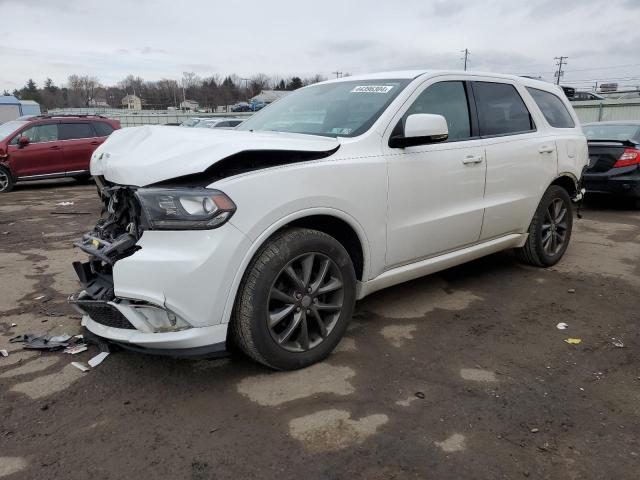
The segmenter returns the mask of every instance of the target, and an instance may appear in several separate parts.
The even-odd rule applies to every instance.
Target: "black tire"
[[[636,198],[632,200],[632,205],[634,209],[640,210],[640,198]]]
[[[83,174],[85,175],[80,175],[73,177],[76,182],[80,184],[86,184],[90,183],[93,179],[93,177],[89,174]]]
[[[526,244],[521,248],[515,249],[516,256],[520,262],[539,267],[549,267],[555,265],[563,256],[570,242],[573,222],[573,210],[571,200],[566,190],[560,186],[552,185],[547,190],[543,196],[532,220],[528,231],[529,235]],[[551,253],[544,245],[550,245],[545,242],[547,233],[555,234],[560,231],[559,224],[554,226],[552,230],[546,227],[548,219],[549,209],[558,204],[553,202],[559,202],[566,210],[566,221],[563,229],[564,239],[561,245],[557,246],[557,250]],[[543,239],[543,232],[546,237]]]
[[[11,173],[7,168],[0,166],[0,193],[7,193],[12,190],[15,183]]]
[[[258,251],[249,265],[237,294],[231,326],[231,337],[243,352],[256,361],[276,370],[293,370],[307,367],[326,358],[340,341],[352,316],[356,293],[356,278],[353,264],[345,248],[334,238],[320,231],[300,228],[291,228],[275,235]],[[325,329],[320,336],[320,324],[324,325],[323,321],[317,321],[307,308],[321,308],[322,304],[309,292],[300,301],[307,301],[300,315],[300,306],[292,312],[289,325],[293,325],[295,315],[303,316],[305,342],[307,350],[294,351],[288,350],[286,344],[280,344],[270,320],[273,306],[273,292],[279,288],[275,283],[280,281],[288,268],[300,259],[310,257],[312,269],[316,258],[330,266],[336,277],[325,269],[325,275],[321,275],[322,268],[313,271],[314,279],[307,278],[305,285],[309,286],[319,278],[317,285],[321,285],[329,277],[329,283],[339,277],[339,291],[341,308],[331,315],[330,330]],[[309,340],[312,334],[319,343],[310,347]],[[322,295],[334,295],[317,293],[319,299],[323,303],[327,297]],[[308,306],[308,301],[313,301],[315,305]],[[312,310],[315,315],[319,310]],[[308,320],[305,313],[309,314]]]

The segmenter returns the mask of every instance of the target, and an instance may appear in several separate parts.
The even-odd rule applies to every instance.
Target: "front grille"
[[[77,304],[90,318],[96,322],[109,327],[124,329],[136,329],[117,308],[103,302],[89,301],[78,301]]]

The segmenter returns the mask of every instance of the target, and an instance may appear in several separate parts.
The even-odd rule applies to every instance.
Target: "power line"
[[[566,65],[566,60],[569,58],[566,56],[559,56],[561,57],[556,57],[553,59],[557,60],[558,69],[556,73],[556,84],[558,85],[560,84],[560,80],[564,73],[562,70],[563,64]]]

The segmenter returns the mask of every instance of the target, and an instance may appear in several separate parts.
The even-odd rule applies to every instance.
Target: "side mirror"
[[[389,141],[390,148],[401,148],[445,141],[448,137],[448,128],[446,120],[442,115],[430,114],[412,114],[407,117],[404,127],[404,134],[392,136]]]
[[[24,147],[30,143],[30,139],[29,138],[25,136],[21,136],[18,140],[18,144],[20,147]]]

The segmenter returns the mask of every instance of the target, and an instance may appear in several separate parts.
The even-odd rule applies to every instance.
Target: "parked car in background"
[[[583,176],[583,184],[587,192],[619,196],[629,198],[636,208],[640,208],[640,121],[611,121],[584,124],[583,129],[588,141],[589,155],[589,164]]]
[[[569,101],[585,101],[602,100],[606,100],[603,96],[592,92],[580,91],[576,91]]]
[[[196,126],[201,122],[205,120],[207,120],[211,117],[191,117],[181,123],[179,126],[192,128]]]
[[[233,128],[241,124],[245,120],[231,117],[214,117],[212,118],[204,119],[197,124],[194,128]]]
[[[640,100],[640,91],[634,91],[632,92],[627,92],[622,94],[615,99],[619,100]]]
[[[115,130],[120,128],[120,121],[96,115],[85,115],[55,116],[41,115],[22,120],[11,121],[0,125],[0,193],[10,191],[15,183],[21,181],[66,177],[85,179],[90,177],[89,164],[93,152]]]
[[[251,112],[252,111],[258,111],[267,106],[267,103],[260,101],[252,101],[250,105]]]
[[[231,111],[234,112],[247,112],[252,111],[251,106],[249,103],[245,102],[238,102],[231,107]]]
[[[344,78],[303,87],[260,111],[233,130],[169,129],[155,125],[117,131],[93,156],[91,169],[109,214],[75,244],[89,255],[88,262],[73,264],[83,288],[69,300],[83,315],[82,324],[92,333],[129,349],[178,356],[222,354],[233,341],[252,359],[279,370],[303,368],[327,357],[346,331],[356,301],[375,291],[506,249],[515,249],[519,260],[540,267],[551,267],[562,258],[570,242],[573,218],[572,200],[580,197],[577,182],[587,161],[587,143],[571,106],[557,85],[505,75],[464,72],[405,71]]]

